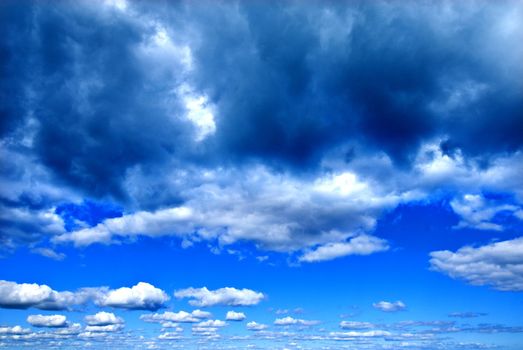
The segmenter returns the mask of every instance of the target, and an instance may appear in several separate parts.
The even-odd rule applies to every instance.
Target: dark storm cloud
[[[478,2],[476,6],[455,4],[450,7],[426,4],[401,4],[384,2],[336,4],[318,3],[306,6],[290,2],[283,5],[250,2],[207,10],[188,6],[189,17],[203,38],[195,52],[199,66],[197,79],[201,88],[208,92],[218,107],[217,139],[221,146],[234,155],[254,156],[301,164],[314,159],[328,148],[344,142],[356,140],[375,150],[383,150],[399,162],[407,160],[421,142],[436,135],[447,137],[449,142],[470,154],[517,150],[522,144],[522,83],[507,76],[506,70],[521,73],[516,57],[522,58],[521,51],[515,46],[516,33],[499,39],[495,33],[512,12],[518,14],[513,3],[484,6]],[[495,50],[507,55],[502,63],[496,55]]]
[[[77,188],[94,197],[108,195],[124,200],[128,194],[121,185],[128,173],[136,168],[160,175],[167,164],[185,167],[188,161],[239,162],[250,159],[297,170],[314,169],[326,152],[346,144],[357,144],[367,152],[385,152],[400,165],[408,165],[420,144],[434,138],[442,139],[447,152],[459,148],[467,155],[485,155],[518,150],[523,144],[522,92],[520,58],[518,17],[523,12],[515,1],[438,4],[383,2],[316,2],[304,3],[232,2],[206,4],[158,2],[130,2],[123,12],[101,3],[43,2],[3,3],[2,46],[2,132],[8,132],[30,115],[39,121],[32,150],[61,182]],[[194,139],[194,126],[182,117],[186,112],[178,87],[186,83],[207,96],[214,109],[216,132],[197,145]],[[193,68],[189,71],[169,56],[161,64],[144,58],[141,52],[161,26],[172,39],[190,49]]]

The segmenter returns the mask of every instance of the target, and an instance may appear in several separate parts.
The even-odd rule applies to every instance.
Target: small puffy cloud
[[[487,285],[491,286],[495,289],[507,291],[523,291],[523,236],[512,240],[497,242],[478,247],[466,246],[461,248],[454,252],[448,250],[431,252],[430,264],[432,269],[446,274],[453,278],[462,279],[471,284],[480,286]]]
[[[248,289],[239,289],[228,287],[222,288],[215,290],[210,290],[205,287],[201,288],[190,288],[179,290],[174,293],[175,297],[180,298],[190,298],[189,304],[194,306],[205,307],[218,305],[237,306],[248,306],[255,305],[262,301],[265,297],[263,293],[258,292]]]
[[[32,333],[30,329],[22,328],[22,327],[18,325],[16,326],[11,327],[7,326],[0,326],[0,335],[20,335]]]
[[[385,301],[381,301],[376,303],[375,304],[374,302],[373,307],[384,312],[395,312],[402,311],[406,309],[406,305],[401,301],[391,302]]]
[[[90,326],[104,326],[109,325],[120,324],[124,322],[122,318],[116,316],[115,314],[107,312],[103,311],[99,312],[94,315],[89,315],[85,317],[85,319],[86,323]]]
[[[374,253],[388,250],[389,248],[387,241],[370,235],[360,235],[350,239],[350,241],[346,242],[330,243],[320,246],[314,250],[307,252],[299,258],[299,261],[306,262],[316,262],[330,260],[349,255],[368,255]]]
[[[340,324],[340,328],[345,329],[368,329],[373,328],[376,326],[373,324],[368,322],[348,321],[341,321]]]
[[[227,325],[228,324],[224,321],[220,320],[208,320],[206,321],[198,322],[197,327],[210,327],[214,328],[223,327]]]
[[[276,325],[282,326],[295,325],[310,326],[319,324],[319,321],[298,319],[288,316],[287,317],[275,319],[274,323]]]
[[[145,314],[140,316],[140,319],[149,322],[154,322],[163,323],[167,322],[192,323],[200,322],[202,319],[211,317],[212,315],[210,313],[199,310],[195,310],[190,313],[185,311],[173,312],[167,311],[163,313]]]
[[[37,314],[39,315],[29,315],[27,318],[27,322],[36,327],[63,327],[67,326],[67,320],[66,316],[62,315],[43,315]]]
[[[177,340],[182,339],[182,335],[181,332],[164,332],[158,336],[158,339],[165,340]]]
[[[106,325],[92,325],[94,326],[89,325],[85,327],[85,332],[90,332],[88,333],[95,332],[117,332],[123,329],[125,325],[121,324],[108,324]]]
[[[252,322],[248,322],[246,326],[248,330],[257,331],[261,331],[266,329],[269,327],[265,324],[261,324],[254,321],[250,321]]]
[[[101,306],[108,306],[118,308],[137,310],[157,310],[163,307],[166,302],[170,299],[164,291],[146,282],[140,282],[131,288],[125,287],[109,291],[98,300],[97,299],[97,304]]]
[[[243,313],[242,312],[228,311],[226,315],[226,320],[233,321],[241,321],[245,319],[246,317],[247,316]]]

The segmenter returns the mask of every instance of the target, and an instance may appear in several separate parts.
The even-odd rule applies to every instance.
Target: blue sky
[[[437,2],[351,1],[271,2],[253,1],[187,2],[110,0],[102,1],[7,1],[0,6],[0,348],[77,349],[466,349],[521,349],[523,342],[523,168],[523,4],[518,1],[457,1]]]

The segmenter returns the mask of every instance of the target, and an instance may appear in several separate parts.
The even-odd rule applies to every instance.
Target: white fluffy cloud
[[[262,301],[265,297],[262,293],[247,289],[239,289],[228,287],[222,288],[215,290],[210,290],[205,287],[201,288],[189,288],[177,291],[173,294],[178,298],[190,298],[189,304],[194,306],[205,307],[218,305],[237,306],[248,306],[255,305]]]
[[[246,326],[248,330],[256,331],[260,331],[264,330],[268,328],[268,325],[255,322],[256,321],[250,321],[252,322],[248,322]]]
[[[85,318],[86,323],[90,326],[103,326],[116,324],[120,324],[124,322],[123,319],[117,316],[113,313],[111,313],[102,311],[100,312],[99,312],[94,315],[87,315]]]
[[[226,315],[226,320],[235,321],[241,321],[245,319],[246,317],[246,315],[242,312],[228,311]]]
[[[163,313],[145,314],[140,316],[140,320],[141,319],[147,322],[154,322],[163,323],[167,322],[194,323],[199,322],[203,319],[213,317],[209,312],[199,310],[195,310],[190,313],[185,311],[173,312],[167,311]]]
[[[360,235],[350,239],[348,242],[344,242],[330,243],[320,246],[314,250],[307,252],[299,258],[299,261],[306,262],[316,262],[330,260],[349,255],[368,255],[376,252],[385,251],[389,249],[387,241],[370,235]]]
[[[22,328],[22,327],[18,325],[16,326],[11,326],[13,327],[5,326],[0,326],[0,335],[20,335],[32,333],[30,329]]]
[[[386,301],[381,301],[376,303],[375,304],[374,302],[373,307],[384,312],[394,312],[401,311],[406,309],[406,305],[401,301],[390,302]]]
[[[29,315],[27,318],[27,322],[36,327],[63,327],[67,326],[67,320],[66,316],[62,315],[42,315]]]
[[[111,290],[106,287],[82,288],[74,292],[68,291],[64,291],[58,292],[46,285],[22,283],[0,280],[0,307],[24,309],[32,307],[44,310],[63,310],[70,309],[77,306],[92,302],[100,306],[107,306],[117,308],[151,310],[156,310],[164,306],[166,302],[170,299],[164,291],[155,287],[148,283],[141,282],[131,288],[125,287],[113,290]]]
[[[73,306],[85,303],[92,295],[92,291],[87,289],[83,289],[73,293],[68,291],[58,292],[45,285],[22,283],[0,280],[0,307],[25,309],[32,307],[45,310],[62,310],[67,309]]]
[[[310,326],[315,325],[319,323],[319,321],[298,319],[288,316],[287,317],[281,318],[276,319],[274,322],[275,325],[284,326],[293,325],[297,325]]]
[[[163,307],[166,302],[170,299],[166,293],[150,284],[145,282],[140,282],[131,288],[125,287],[113,290],[110,290],[98,299],[96,303],[101,306],[108,306],[118,308],[141,310],[156,310]]]
[[[269,327],[265,324],[258,323],[254,321],[250,321],[252,322],[248,322],[246,326],[248,330],[256,331],[260,331],[264,330],[268,328]]]
[[[462,279],[473,285],[489,285],[498,290],[513,291],[523,291],[523,236],[515,239],[493,243],[478,247],[466,246],[461,248],[455,252],[448,251],[448,250],[432,252],[430,262],[432,269],[446,274],[453,278]]]

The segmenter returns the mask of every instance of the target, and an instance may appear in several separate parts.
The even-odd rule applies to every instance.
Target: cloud
[[[371,323],[367,322],[349,321],[341,321],[340,324],[340,328],[345,329],[364,329],[375,328],[375,325]]]
[[[44,310],[63,310],[71,308],[72,306],[84,304],[92,297],[92,291],[87,289],[71,292],[67,291],[59,292],[52,290],[49,286],[45,285],[22,283],[20,284],[15,282],[0,280],[0,307],[6,308],[25,309],[32,307]]]
[[[319,321],[311,320],[296,319],[292,317],[288,316],[287,317],[281,318],[276,319],[274,322],[275,325],[282,326],[294,325],[311,326],[319,324]]]
[[[115,314],[107,312],[102,311],[100,312],[99,312],[94,315],[87,315],[85,318],[86,323],[90,326],[105,326],[109,325],[120,324],[124,322],[122,318],[116,316]]]
[[[166,293],[150,284],[145,282],[140,282],[131,288],[125,287],[113,290],[110,290],[99,298],[96,303],[101,306],[107,306],[117,308],[136,310],[157,310],[165,306],[165,303],[170,299]]]
[[[227,325],[228,324],[224,321],[220,320],[209,320],[205,321],[202,321],[197,324],[197,327],[212,327],[210,328],[219,327],[223,327]]]
[[[453,278],[462,279],[471,284],[480,286],[487,285],[499,290],[510,291],[523,291],[523,238],[521,237],[515,239],[497,242],[478,247],[466,246],[458,249],[455,253],[447,250],[430,252],[430,263],[432,269],[446,274]]]
[[[41,247],[39,248],[35,248],[31,250],[31,252],[54,260],[60,261],[64,259],[65,259],[66,255],[62,253],[57,252],[49,248],[45,248]]]
[[[334,338],[337,339],[344,340],[342,339],[353,338],[366,338],[383,337],[387,337],[392,335],[392,333],[387,331],[379,330],[373,330],[371,331],[365,331],[335,332],[330,332],[329,335]]]
[[[406,309],[406,305],[401,301],[391,302],[385,301],[381,301],[376,303],[375,304],[374,302],[373,307],[384,312],[395,312],[402,311]]]
[[[163,313],[145,314],[140,316],[140,319],[149,322],[156,322],[160,323],[169,322],[190,323],[194,323],[199,322],[203,319],[213,317],[210,313],[199,310],[195,310],[190,313],[185,311],[173,312],[167,311]]]
[[[243,321],[245,318],[246,320],[246,315],[242,312],[228,311],[226,315],[226,320],[231,321]]]
[[[256,305],[262,301],[265,297],[263,293],[258,292],[248,289],[239,289],[228,287],[222,288],[215,290],[209,290],[205,287],[201,288],[190,288],[179,290],[174,293],[175,297],[180,298],[190,298],[189,304],[194,306],[205,307],[220,305],[235,306],[249,306]]]
[[[299,258],[299,261],[306,262],[314,262],[330,260],[349,255],[368,255],[376,252],[385,251],[389,249],[387,241],[379,238],[367,235],[361,235],[350,239],[348,242],[330,243],[320,246],[314,250],[307,252]]]
[[[523,30],[517,19],[522,12],[521,4],[453,3],[446,6],[376,2],[363,6],[347,3],[315,3],[304,6],[288,3],[277,9],[242,3],[222,3],[210,9],[170,4],[162,7],[144,2],[112,7],[83,0],[74,6],[64,2],[51,7],[35,2],[22,5],[8,2],[0,31],[6,39],[1,45],[3,103],[0,107],[0,146],[6,159],[0,173],[0,246],[46,244],[48,239],[84,246],[97,242],[110,243],[138,236],[174,235],[188,242],[209,241],[222,245],[248,241],[263,249],[283,252],[346,251],[349,238],[371,232],[382,213],[404,202],[433,196],[432,190],[451,193],[457,212],[463,195],[481,192],[486,187],[514,194],[521,203],[522,98],[519,79],[521,50],[518,44]],[[125,216],[66,230],[67,221],[55,212],[61,203],[80,203],[85,198],[110,198],[122,206]],[[463,219],[465,226],[500,228],[488,219],[474,221]]]
[[[461,217],[461,220],[455,228],[463,228],[468,227],[480,230],[486,230],[501,231],[503,228],[501,224],[491,222],[499,212],[508,212],[516,215],[519,208],[516,206],[508,204],[502,204],[490,203],[480,195],[465,194],[462,198],[452,200],[450,204],[455,213]]]
[[[250,321],[252,322],[248,322],[246,326],[248,330],[255,331],[262,331],[268,328],[268,326],[267,325],[258,323],[254,321]]]
[[[64,327],[68,325],[66,316],[60,315],[29,315],[27,318],[27,322],[36,327]]]
[[[488,313],[474,312],[455,312],[448,314],[448,317],[459,318],[475,318],[488,315],[486,314]]]
[[[165,306],[165,303],[170,299],[166,293],[148,283],[141,282],[131,288],[125,287],[113,290],[106,287],[102,287],[82,288],[74,292],[68,291],[58,292],[45,285],[12,282],[0,280],[0,307],[6,308],[25,309],[33,307],[38,309],[47,310],[68,310],[85,304],[93,301],[96,305],[135,310],[156,310]]]
[[[120,323],[116,324],[98,325],[89,325],[85,327],[85,332],[89,334],[91,333],[104,332],[116,332],[121,331],[124,327],[124,325]]]
[[[22,328],[22,327],[17,325],[17,326],[10,327],[8,326],[0,326],[0,335],[20,335],[32,333],[30,329]]]

